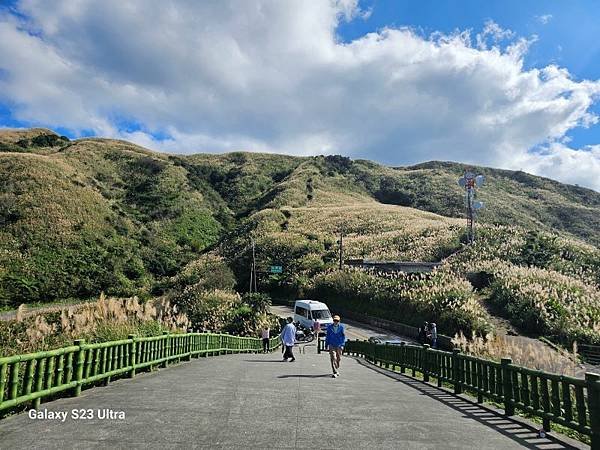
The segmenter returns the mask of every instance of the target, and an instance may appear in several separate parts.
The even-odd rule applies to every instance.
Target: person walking
[[[288,323],[286,324],[281,333],[281,339],[282,343],[285,348],[285,351],[283,355],[283,361],[287,362],[290,357],[290,362],[296,361],[293,353],[293,347],[295,343],[296,332],[296,328],[293,323],[293,318],[288,316],[287,321]]]
[[[437,328],[435,323],[431,323],[429,332],[430,334],[431,348],[436,349],[437,347]]]
[[[316,339],[318,345],[319,334],[320,334],[321,329],[321,325],[317,318],[313,322],[313,326],[312,326],[314,338]]]
[[[262,329],[261,333],[263,348],[263,353],[268,353],[270,350],[270,344],[269,346],[270,338],[270,329],[267,325]]]
[[[346,340],[345,333],[345,327],[341,323],[340,315],[334,315],[333,320],[333,324],[329,324],[327,328],[325,345],[329,349],[331,364],[333,372],[332,377],[336,379],[339,375],[339,372],[341,357]]]

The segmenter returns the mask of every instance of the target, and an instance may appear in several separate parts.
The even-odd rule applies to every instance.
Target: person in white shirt
[[[262,329],[261,333],[263,348],[263,353],[268,353],[270,350],[269,346],[270,336],[270,329],[267,325]]]
[[[289,358],[291,363],[296,360],[293,354],[293,347],[295,343],[296,339],[296,328],[293,323],[293,318],[288,316],[287,321],[288,323],[286,324],[281,333],[281,339],[282,343],[285,347],[285,351],[283,355],[283,361],[287,362]]]

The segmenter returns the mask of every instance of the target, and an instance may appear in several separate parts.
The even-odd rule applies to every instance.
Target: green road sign
[[[270,266],[270,272],[273,273],[282,273],[282,266],[275,265],[271,265],[273,266]]]

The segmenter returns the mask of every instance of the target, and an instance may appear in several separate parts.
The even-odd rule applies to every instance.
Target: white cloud
[[[522,61],[532,40],[519,38],[490,20],[472,45],[468,31],[425,38],[409,29],[384,29],[348,43],[341,42],[335,31],[340,20],[360,20],[368,11],[359,11],[356,0],[288,2],[279,0],[196,2],[156,0],[54,1],[22,0],[17,7],[30,18],[26,22],[9,15],[0,17],[0,102],[9,103],[16,118],[42,125],[92,131],[100,135],[129,139],[153,149],[182,153],[236,150],[273,151],[300,154],[339,153],[398,165],[433,159],[453,160],[504,167],[522,164],[539,174],[592,186],[559,167],[568,167],[572,158],[585,158],[591,168],[599,161],[598,151],[580,151],[556,146],[570,128],[595,125],[597,118],[588,110],[600,92],[600,81],[574,81],[566,69],[552,66],[526,70]],[[555,152],[555,159],[528,150],[542,145]],[[121,123],[131,121],[141,124],[141,131],[127,132]],[[151,135],[166,132],[168,139],[157,140]]]
[[[551,14],[545,14],[543,15],[535,16],[535,20],[544,25],[548,24],[553,18],[553,15]]]
[[[600,145],[589,146],[582,150],[574,150],[561,143],[554,143],[546,147],[535,153],[529,153],[521,156],[510,163],[510,167],[517,170],[518,169],[552,178],[561,180],[568,183],[584,185],[600,192]]]
[[[498,24],[491,20],[487,20],[485,23],[484,28],[482,32],[477,34],[476,37],[477,47],[482,50],[486,50],[488,47],[488,40],[491,40],[493,44],[497,44],[502,41],[509,39],[513,39],[515,37],[515,33],[510,30],[501,28]]]

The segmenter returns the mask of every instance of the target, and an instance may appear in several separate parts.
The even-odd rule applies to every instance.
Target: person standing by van
[[[325,345],[329,349],[331,364],[333,372],[332,377],[336,379],[339,375],[339,370],[341,359],[341,357],[346,340],[345,333],[345,327],[341,323],[340,315],[333,315],[333,324],[328,325],[327,329]]]
[[[318,319],[316,319],[313,321],[313,325],[312,327],[315,338],[318,338],[319,334],[321,330],[321,325]]]
[[[290,362],[296,361],[293,352],[293,347],[295,343],[296,333],[296,328],[293,323],[293,318],[288,316],[287,321],[288,323],[286,324],[281,333],[281,339],[282,343],[285,347],[285,351],[283,355],[283,361],[287,361],[291,357]]]
[[[269,346],[270,336],[270,329],[267,325],[262,329],[261,333],[263,348],[263,353],[268,353],[270,350]]]

